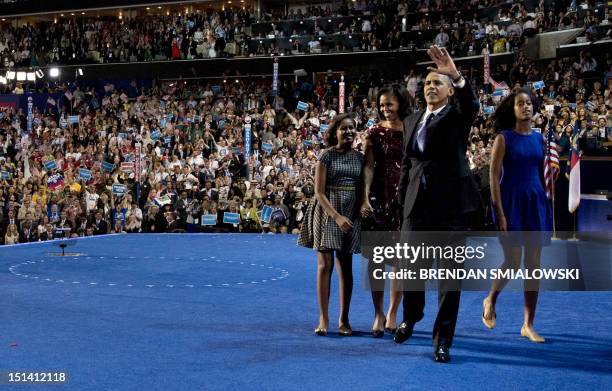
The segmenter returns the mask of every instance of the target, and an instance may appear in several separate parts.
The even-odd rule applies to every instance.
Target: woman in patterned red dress
[[[399,231],[402,214],[396,197],[400,174],[400,169],[403,152],[403,119],[410,114],[412,101],[406,88],[398,84],[391,84],[383,87],[378,93],[377,100],[379,116],[384,119],[376,125],[366,131],[363,204],[361,210],[362,216],[369,218],[363,229],[377,231]],[[396,329],[396,319],[397,311],[401,302],[401,291],[393,283],[391,287],[391,296],[389,309],[386,318],[384,312],[384,287],[380,290],[372,285],[372,296],[375,312],[374,322],[372,328],[372,335],[377,338],[382,337],[385,329],[393,333]]]

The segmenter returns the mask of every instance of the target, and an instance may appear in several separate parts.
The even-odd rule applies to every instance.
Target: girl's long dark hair
[[[495,131],[500,132],[504,130],[514,128],[516,122],[516,118],[514,112],[514,104],[516,96],[520,94],[526,94],[530,99],[532,103],[534,116],[539,109],[539,106],[530,90],[522,88],[516,88],[507,96],[506,96],[498,106],[493,116]]]

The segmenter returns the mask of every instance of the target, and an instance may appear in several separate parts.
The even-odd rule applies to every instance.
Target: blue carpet
[[[85,253],[81,256],[60,258],[47,255],[59,250],[49,242],[0,248],[0,370],[40,371],[59,370],[69,372],[70,382],[60,389],[83,390],[319,389],[458,389],[514,390],[519,389],[592,390],[612,388],[612,296],[607,292],[542,292],[535,324],[548,343],[537,345],[519,337],[522,314],[522,293],[504,291],[497,306],[498,326],[494,331],[486,330],[479,319],[484,292],[464,292],[450,365],[433,363],[430,333],[436,309],[436,293],[428,293],[425,319],[417,325],[412,339],[404,345],[395,345],[389,335],[378,341],[368,335],[373,315],[370,294],[361,288],[359,260],[355,257],[355,287],[350,319],[356,335],[345,339],[332,332],[326,339],[311,335],[318,318],[315,290],[315,257],[313,251],[297,247],[293,236],[267,235],[124,235],[83,239],[66,251]],[[330,315],[333,331],[338,312],[337,281],[334,274]]]

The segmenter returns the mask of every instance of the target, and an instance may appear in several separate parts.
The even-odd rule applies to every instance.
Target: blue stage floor
[[[268,235],[122,235],[83,239],[66,251],[86,254],[78,257],[57,258],[47,254],[59,250],[50,243],[0,247],[0,371],[68,371],[71,381],[60,389],[81,390],[338,389],[375,389],[514,390],[518,389],[593,390],[612,389],[612,295],[608,292],[541,292],[536,322],[537,329],[548,341],[544,344],[533,344],[518,335],[522,319],[522,293],[504,291],[497,306],[497,328],[491,332],[482,325],[480,315],[483,292],[464,292],[450,365],[433,363],[430,334],[436,307],[436,292],[428,295],[425,319],[416,326],[413,338],[403,346],[394,344],[390,335],[379,341],[370,337],[372,309],[370,294],[362,289],[359,262],[355,256],[355,285],[350,320],[356,335],[344,339],[333,333],[324,338],[311,335],[318,318],[315,290],[315,254],[310,250],[297,247],[294,236]],[[330,315],[333,332],[338,312],[337,279],[334,273]],[[39,386],[16,386],[9,389],[43,389]]]

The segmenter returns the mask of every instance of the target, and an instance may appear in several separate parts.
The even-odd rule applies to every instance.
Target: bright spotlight
[[[59,76],[59,69],[57,68],[50,68],[49,71],[49,76],[54,78]]]
[[[79,76],[83,76],[83,70],[82,68],[78,68],[78,72]]]
[[[6,79],[10,80],[14,80],[16,75],[17,74],[13,71],[7,71],[6,74]]]
[[[26,72],[19,71],[16,75],[17,81],[25,81],[27,76],[26,73]]]
[[[27,72],[27,80],[30,81],[36,81],[36,73],[34,72]]]
[[[7,80],[6,77],[2,76],[0,76],[0,84],[7,84]]]

